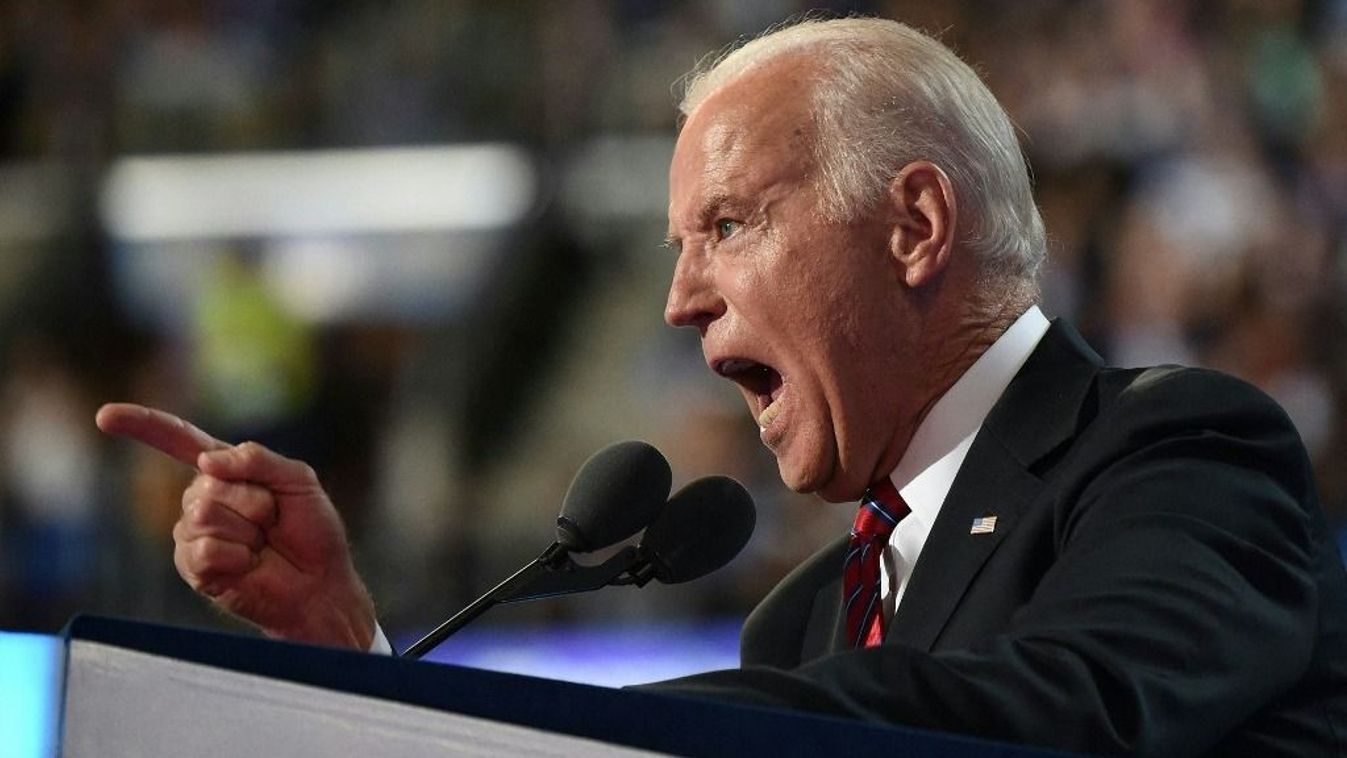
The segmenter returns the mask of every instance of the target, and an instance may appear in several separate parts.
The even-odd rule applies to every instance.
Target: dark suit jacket
[[[1215,372],[1175,368],[1108,370],[1073,330],[1055,322],[985,421],[948,495],[882,646],[862,651],[844,650],[839,633],[843,539],[823,550],[787,576],[750,616],[742,631],[742,669],[704,674],[653,686],[664,691],[750,701],[1093,752],[1131,751],[1146,754],[1347,755],[1347,577],[1318,505],[1304,448],[1284,412],[1256,389]],[[970,535],[971,520],[991,513],[998,517],[994,533]]]

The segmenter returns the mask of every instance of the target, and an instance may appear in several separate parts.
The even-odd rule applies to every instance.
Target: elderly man
[[[1067,325],[1048,322],[1035,305],[1044,234],[1010,121],[973,72],[940,44],[899,24],[869,18],[792,25],[748,43],[691,80],[670,177],[670,245],[678,256],[665,319],[698,329],[709,368],[738,384],[788,487],[860,504],[854,531],[798,567],[756,609],[743,630],[743,667],[650,686],[668,691],[738,699],[1090,751],[1341,755],[1347,748],[1347,577],[1319,512],[1304,451],[1284,414],[1258,391],[1215,373],[1181,369],[1109,370]],[[177,566],[191,586],[274,635],[368,649],[377,630],[370,600],[351,566],[340,522],[309,468],[254,445],[228,446],[167,415],[132,406],[109,406],[100,413],[100,427],[144,440],[200,468],[175,531]]]

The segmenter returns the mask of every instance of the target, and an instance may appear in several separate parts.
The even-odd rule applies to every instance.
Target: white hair
[[[975,72],[943,44],[901,23],[877,18],[849,18],[829,20],[808,19],[775,29],[702,64],[687,76],[680,111],[686,118],[712,93],[754,68],[787,54],[809,54],[819,65],[811,96],[817,129],[814,146],[825,213],[836,220],[856,219],[886,197],[889,183],[903,167],[915,160],[929,160],[948,174],[959,209],[957,239],[982,261],[985,275],[1033,284],[1046,251],[1044,226],[1033,198],[1028,171],[1011,120]]]

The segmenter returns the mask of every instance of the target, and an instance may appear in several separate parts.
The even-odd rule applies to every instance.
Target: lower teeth
[[[775,419],[779,412],[778,408],[774,402],[761,412],[757,420],[760,429],[765,429]]]

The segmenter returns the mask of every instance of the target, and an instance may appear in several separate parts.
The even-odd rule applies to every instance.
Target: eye
[[[730,219],[720,219],[715,222],[715,229],[719,239],[725,239],[730,237],[742,228],[742,223],[738,221]]]

